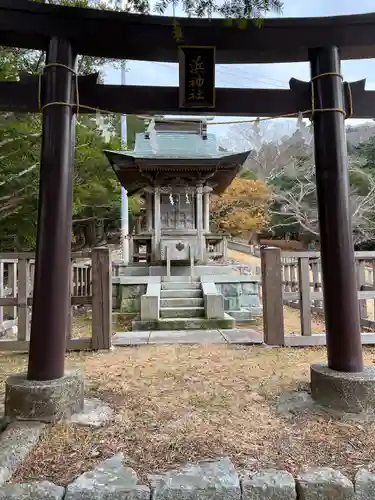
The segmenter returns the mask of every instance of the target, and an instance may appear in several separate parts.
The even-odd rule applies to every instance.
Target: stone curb
[[[0,436],[0,486],[10,479],[11,477],[25,459],[32,449],[38,442],[41,434],[46,424],[35,422],[14,422],[9,424]],[[2,498],[0,493],[0,499]]]
[[[19,484],[8,484],[0,488],[0,500],[141,500],[370,500],[374,498],[375,484],[375,464],[358,470],[353,482],[340,472],[328,467],[309,469],[299,474],[294,478],[289,472],[272,469],[263,470],[256,472],[244,472],[240,478],[229,458],[225,457],[214,460],[208,460],[195,464],[188,464],[180,469],[149,476],[151,487],[138,485],[136,472],[127,466],[122,453],[100,463],[91,470],[83,474],[65,488],[53,484],[47,481],[37,481]]]

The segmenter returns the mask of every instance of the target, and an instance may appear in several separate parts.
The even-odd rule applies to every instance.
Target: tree
[[[235,142],[235,131],[239,132],[241,149],[253,149],[240,175],[248,177],[254,175],[266,182],[272,193],[272,201],[269,212],[270,216],[268,230],[275,236],[309,240],[319,240],[318,214],[316,196],[315,167],[313,156],[313,136],[311,127],[299,118],[294,132],[288,135],[283,135],[274,127],[270,134],[269,128],[258,121],[253,124],[242,125],[232,131],[231,140]],[[349,158],[350,201],[352,210],[353,230],[353,238],[356,245],[375,238],[374,208],[375,180],[375,128],[372,123],[354,127],[348,127],[348,150],[353,152]]]
[[[41,130],[41,117],[37,115],[2,113],[0,117],[0,225],[1,250],[33,249],[35,245],[39,176],[39,165]],[[77,137],[73,220],[75,241],[77,245],[93,244],[104,239],[107,232],[118,228],[120,208],[119,186],[112,171],[102,153],[103,148],[119,148],[119,117],[105,117],[106,127],[114,133],[109,139],[103,138],[102,129],[87,116],[80,116],[77,123]],[[236,0],[222,3],[208,2],[204,0],[182,0],[183,9],[189,15],[210,16],[216,13],[239,18],[240,29],[246,27],[243,19],[258,18],[271,11],[281,9],[282,3],[278,0]],[[0,48],[0,79],[16,80],[21,73],[37,74],[42,70],[45,62],[45,52],[13,48]],[[117,10],[141,13],[147,13],[151,10],[148,0],[129,0],[126,4],[121,0],[32,0],[40,3]],[[100,70],[105,60],[97,58],[79,56],[77,60],[77,70],[79,74],[88,74]],[[129,118],[130,127],[137,131],[144,129],[137,117]],[[173,0],[162,0],[155,8],[162,14]],[[141,202],[136,198],[130,201],[130,209],[135,213],[139,212]]]
[[[256,232],[264,228],[267,223],[267,208],[270,197],[270,191],[264,182],[259,180],[250,180],[237,177],[221,196],[215,195],[211,196],[211,218],[212,224],[217,230],[227,232],[233,236],[240,236],[248,239],[252,233]]]
[[[273,199],[271,229],[276,232],[283,228],[290,233],[295,233],[298,239],[319,240],[318,207],[317,208],[315,166],[313,156],[312,145],[310,149],[305,147],[304,153],[293,156],[287,166],[274,173],[268,181],[273,190]],[[358,155],[351,155],[349,159],[348,171],[349,179],[349,192],[352,218],[353,234],[353,240],[355,245],[375,239],[375,171],[371,172],[365,171],[363,159]]]
[[[120,149],[119,117],[112,115],[105,116],[79,115],[76,127],[76,138],[74,184],[73,226],[75,247],[90,246],[106,240],[108,232],[119,232],[120,200],[120,186],[104,154],[103,149]],[[41,116],[36,114],[1,113],[0,118],[0,246],[2,251],[23,250],[31,250],[35,249],[37,211],[38,207],[40,144],[41,140]],[[18,74],[26,71],[32,74],[38,72],[44,65],[44,55],[36,51],[28,51],[16,49],[0,48],[0,79],[16,80]],[[81,68],[90,73],[99,69],[101,62],[92,58],[81,59]],[[140,127],[139,120],[135,117],[130,117],[128,123],[128,135],[134,137],[134,126],[138,132]],[[141,204],[138,198],[128,200],[130,213],[137,214]]]
[[[227,0],[222,1],[190,0],[160,0],[154,5],[154,10],[160,14],[164,14],[170,5],[176,6],[180,3],[184,12],[189,16],[204,17],[211,17],[215,14],[219,14],[227,18],[235,18],[243,20],[252,19],[260,20],[267,13],[273,11],[279,13],[282,9],[284,3],[280,0]],[[149,0],[32,0],[39,3],[63,5],[71,5],[81,7],[91,7],[100,9],[123,10],[129,12],[133,12],[146,14],[150,12],[150,4]],[[240,27],[244,27],[244,23],[240,23]]]

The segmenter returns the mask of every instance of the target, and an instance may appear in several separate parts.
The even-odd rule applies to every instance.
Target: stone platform
[[[120,332],[115,334],[112,338],[112,345],[117,346],[141,345],[150,344],[246,344],[263,344],[263,336],[261,333],[251,329],[215,329],[205,330],[181,330],[159,331],[152,330],[150,331],[142,331]]]

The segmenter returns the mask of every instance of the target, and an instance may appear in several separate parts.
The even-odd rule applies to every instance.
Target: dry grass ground
[[[116,419],[103,429],[92,430],[74,425],[50,425],[38,446],[24,465],[16,479],[46,478],[61,484],[68,482],[95,463],[119,451],[127,455],[129,465],[139,472],[144,480],[147,472],[164,470],[187,462],[210,457],[229,455],[239,468],[257,469],[270,466],[295,471],[303,466],[328,465],[352,474],[359,467],[375,460],[375,424],[348,423],[324,417],[295,414],[287,418],[275,413],[275,405],[281,393],[300,389],[308,384],[310,363],[325,360],[325,349],[268,349],[260,347],[237,347],[226,345],[194,346],[173,345],[154,345],[135,348],[119,348],[112,352],[72,354],[68,356],[68,366],[81,368],[86,373],[86,393],[108,402],[116,411]],[[18,371],[25,365],[25,356],[0,354],[0,382],[12,372]],[[375,349],[367,349],[365,355],[367,364],[375,362]]]

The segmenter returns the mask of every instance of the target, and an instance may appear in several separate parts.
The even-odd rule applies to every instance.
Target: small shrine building
[[[207,133],[207,123],[205,119],[165,120],[166,119],[151,119],[144,133],[136,133],[134,152],[111,151],[105,152],[121,184],[130,196],[143,191],[146,202],[146,215],[142,226],[137,228],[136,233],[129,236],[130,262],[137,262],[145,256],[148,264],[155,265],[185,261],[193,264],[197,263],[202,264],[217,258],[226,258],[226,235],[212,234],[210,228],[210,194],[222,194],[240,170],[250,151],[233,154],[218,147],[215,134]]]
[[[144,132],[136,134],[134,152],[109,151],[105,152],[121,184],[131,196],[139,193],[145,197],[146,208],[142,223],[137,225],[133,234],[127,235],[129,262],[121,260],[119,276],[113,278],[112,284],[118,287],[116,294],[119,299],[116,306],[121,313],[131,317],[134,330],[181,330],[188,329],[233,328],[236,320],[250,321],[261,314],[259,287],[259,277],[255,273],[237,274],[235,267],[227,262],[226,235],[211,233],[210,220],[210,195],[223,193],[240,170],[250,152],[231,153],[218,146],[215,135],[207,133],[207,123],[205,119],[169,120],[158,118],[148,122]]]

